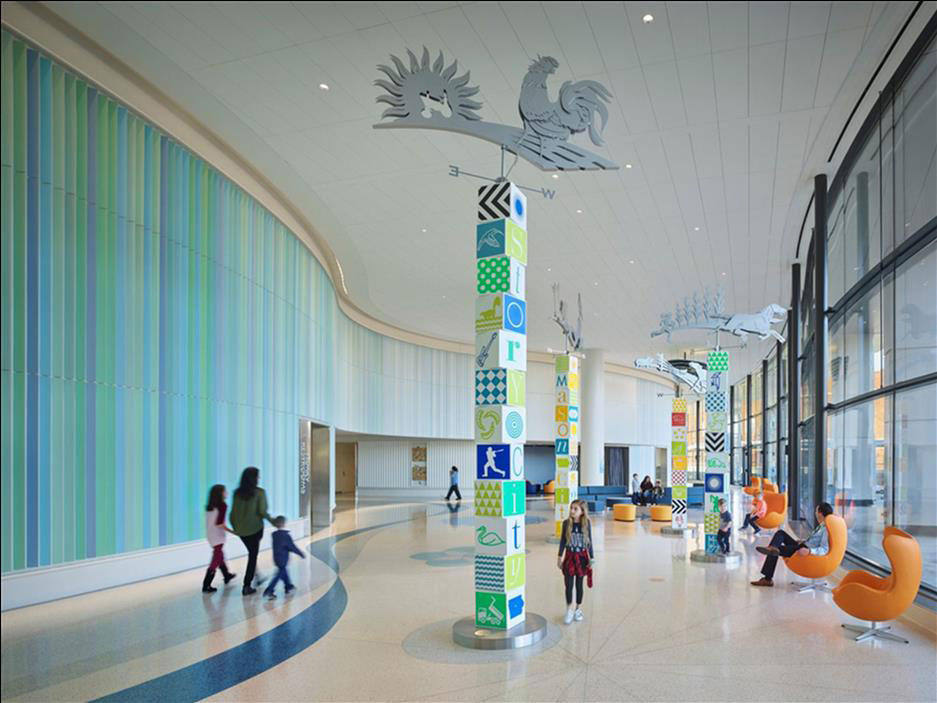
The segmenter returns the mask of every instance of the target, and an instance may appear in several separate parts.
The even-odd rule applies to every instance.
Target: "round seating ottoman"
[[[613,519],[620,521],[635,521],[636,513],[635,506],[632,504],[618,503],[613,506]]]
[[[650,516],[652,521],[663,521],[670,522],[672,518],[671,506],[667,505],[652,505],[650,508]]]

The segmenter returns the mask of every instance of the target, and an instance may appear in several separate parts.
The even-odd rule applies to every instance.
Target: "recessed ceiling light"
[[[427,229],[425,228],[421,228],[421,232],[423,233],[427,233]]]
[[[694,231],[700,231],[700,228],[698,227],[694,227]]]
[[[552,268],[548,267],[546,270],[549,272],[553,271],[552,270]]]
[[[633,260],[629,260],[628,264],[635,264],[635,260],[631,259]]]
[[[559,174],[552,174],[552,178],[554,179],[558,179],[559,178]]]
[[[594,285],[597,286],[600,284],[598,282],[594,282]]]
[[[722,276],[726,276],[726,272],[722,272],[721,274]]]
[[[328,91],[330,90],[330,86],[326,83],[320,83],[319,86],[320,90],[324,91]]]
[[[625,166],[626,169],[632,169],[632,164],[630,163],[626,163]]]
[[[576,209],[576,213],[578,214],[582,214],[582,209]]]
[[[643,23],[647,24],[653,22],[654,18],[653,15],[649,14],[645,14],[642,18]]]

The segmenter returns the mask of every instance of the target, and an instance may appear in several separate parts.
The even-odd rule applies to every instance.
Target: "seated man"
[[[779,529],[772,539],[768,547],[756,547],[757,552],[767,555],[761,571],[763,576],[760,580],[751,582],[752,586],[767,587],[772,587],[774,572],[776,568],[778,557],[789,557],[801,550],[807,550],[810,554],[819,555],[826,555],[829,551],[829,539],[825,524],[826,517],[833,513],[832,505],[822,501],[817,507],[815,513],[818,525],[806,540],[802,541],[797,540],[783,530]]]
[[[761,528],[757,525],[756,521],[764,517],[766,513],[767,505],[763,499],[761,490],[757,490],[754,495],[752,507],[750,513],[746,515],[742,527],[744,529],[750,526],[753,528],[756,535],[759,533]]]

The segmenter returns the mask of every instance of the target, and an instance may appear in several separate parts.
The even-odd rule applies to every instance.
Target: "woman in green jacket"
[[[253,466],[243,469],[239,486],[235,491],[231,509],[230,520],[234,533],[238,535],[248,551],[248,561],[242,588],[242,595],[249,595],[257,592],[253,585],[259,548],[263,535],[263,519],[273,524],[273,520],[268,511],[266,495],[264,490],[258,486],[259,480],[259,469]],[[264,581],[259,576],[258,583]]]

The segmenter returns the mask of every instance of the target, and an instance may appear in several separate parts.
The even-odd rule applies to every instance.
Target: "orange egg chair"
[[[543,490],[544,494],[555,494],[555,480],[549,480],[544,486]]]
[[[922,559],[919,543],[909,534],[895,527],[885,527],[882,544],[891,564],[891,575],[886,578],[881,578],[863,570],[854,570],[847,573],[837,587],[832,590],[834,602],[849,615],[872,623],[869,628],[844,624],[842,628],[859,633],[855,638],[857,642],[876,637],[907,643],[908,640],[888,632],[891,627],[878,627],[879,623],[897,618],[912,604],[919,590],[922,574]]]
[[[761,489],[761,485],[762,481],[761,477],[756,476],[752,476],[750,485],[742,489],[747,495],[753,496]]]
[[[777,485],[769,480],[765,479],[762,483],[763,492],[768,493],[778,493],[778,489]]]
[[[784,522],[786,518],[787,504],[787,493],[765,492],[763,498],[766,504],[766,515],[756,521],[757,525],[763,529],[775,529],[781,526]]]
[[[794,584],[800,585],[799,592],[805,592],[816,589],[831,592],[827,583],[817,580],[829,577],[840,565],[845,553],[848,537],[848,532],[846,524],[842,517],[835,515],[829,515],[825,521],[826,528],[829,540],[829,552],[825,555],[803,555],[799,552],[785,559],[788,568],[796,574],[812,580],[806,584]]]

